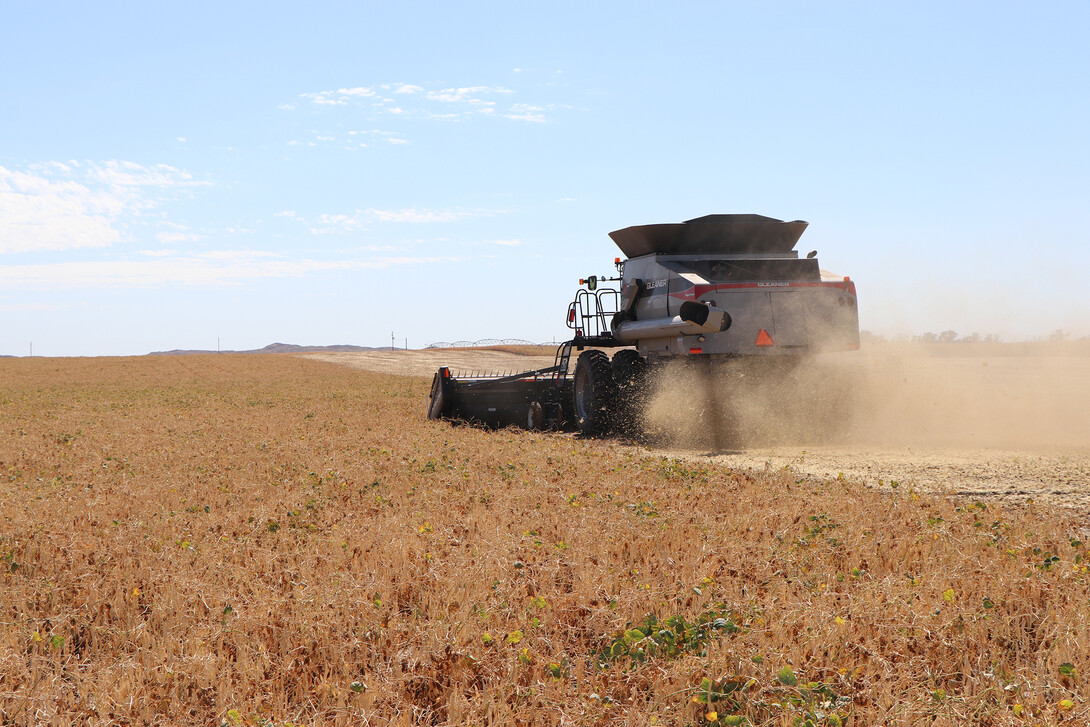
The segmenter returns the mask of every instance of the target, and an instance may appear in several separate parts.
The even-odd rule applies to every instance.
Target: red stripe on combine
[[[671,292],[669,297],[695,300],[701,298],[707,294],[722,290],[749,289],[764,289],[817,288],[826,287],[847,290],[848,283],[838,281],[832,282],[822,281],[824,282],[800,282],[776,283],[732,283],[710,284],[697,284],[686,290],[677,293]]]

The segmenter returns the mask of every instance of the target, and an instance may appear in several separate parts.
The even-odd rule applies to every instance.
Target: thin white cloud
[[[18,304],[0,305],[0,311],[7,312],[26,312],[63,310],[72,307],[67,304],[22,303]]]
[[[41,250],[60,250],[91,247],[105,247],[121,241],[121,233],[112,225],[124,207],[118,201],[96,193],[84,185],[68,182],[53,182],[45,178],[22,172],[16,172],[0,167],[0,253],[14,253]]]
[[[300,94],[300,97],[306,99],[319,106],[338,106],[345,105],[354,99],[377,97],[378,95],[373,89],[365,87],[353,87]],[[286,105],[280,107],[286,108]]]
[[[342,88],[299,94],[301,98],[318,107],[342,107],[353,106],[367,110],[374,114],[386,114],[396,117],[412,117],[439,120],[461,120],[481,115],[512,120],[539,123],[546,121],[546,112],[553,110],[555,106],[521,103],[508,104],[508,100],[517,94],[513,89],[496,85],[482,85],[428,88],[410,83],[388,83],[367,87]],[[287,110],[294,110],[295,104],[286,104],[278,107]],[[303,145],[303,142],[293,141],[291,145]],[[306,145],[314,146],[313,141]]]
[[[195,256],[164,257],[155,259],[70,262],[48,264],[0,266],[0,275],[9,289],[49,290],[83,288],[149,287],[165,285],[206,286],[236,285],[246,280],[265,278],[295,278],[317,273],[390,268],[394,266],[429,264],[457,261],[456,257],[418,257],[398,256],[326,261],[307,259],[285,259],[273,253],[247,250],[243,251],[214,251]]]
[[[148,166],[126,161],[112,160],[100,163],[81,165],[87,178],[103,184],[112,189],[125,188],[187,186],[198,185],[189,173],[164,164]]]
[[[337,96],[335,91],[322,91],[324,92],[306,93],[300,94],[301,97],[308,100],[317,105],[346,105],[350,97],[342,96]]]
[[[449,103],[460,103],[479,104],[494,103],[485,100],[481,97],[494,94],[513,94],[512,90],[502,87],[479,86],[451,88],[426,93],[428,99]]]
[[[357,213],[352,215],[340,214],[319,214],[316,225],[311,228],[311,232],[316,234],[345,233],[354,232],[366,229],[366,220],[361,214]]]
[[[541,123],[545,122],[545,115],[546,107],[537,106],[526,104],[514,104],[509,113],[504,114],[505,117],[510,119]]]
[[[460,209],[448,210],[434,210],[411,208],[407,209],[391,210],[369,209],[363,213],[375,220],[382,222],[406,222],[419,223],[450,222],[472,217],[485,216],[491,213],[475,210],[464,210]]]
[[[161,197],[168,188],[199,185],[188,172],[166,165],[145,165],[116,160],[98,163],[88,162],[47,162],[29,165],[24,172],[0,167],[0,254],[52,250],[105,247],[121,242],[125,237],[123,231],[126,224],[162,201]]]
[[[453,222],[468,218],[490,216],[497,213],[489,210],[455,208],[451,209],[423,209],[419,208],[385,209],[370,208],[365,210],[357,210],[350,214],[320,214],[309,227],[311,234],[322,235],[351,234],[369,229],[370,225],[377,223],[413,223],[420,224]],[[277,216],[283,216],[293,221],[306,224],[306,220],[293,212],[290,216],[279,212]]]
[[[346,88],[338,89],[337,93],[345,96],[356,97],[371,97],[376,95],[376,92],[369,88],[363,87],[355,87],[353,88]]]
[[[509,240],[497,240],[489,241],[489,244],[504,246],[509,246],[513,247],[522,245],[521,241],[517,239],[513,239]]]
[[[156,234],[156,238],[161,242],[165,244],[200,240],[207,236],[198,234],[185,232],[162,232]]]
[[[290,140],[285,143],[289,146],[306,146],[313,147],[321,145],[325,146],[339,144],[344,144],[346,149],[354,150],[360,148],[366,148],[370,144],[358,138],[364,135],[371,134],[390,138],[385,139],[388,143],[399,144],[409,143],[408,141],[400,137],[398,132],[374,130],[370,131],[364,130],[349,130],[345,132],[334,132],[327,130],[319,131],[311,130],[307,132],[311,137],[308,141]],[[338,133],[346,134],[348,138],[342,138]]]
[[[259,260],[264,259],[283,258],[284,254],[269,251],[253,250],[245,249],[247,250],[230,250],[208,251],[196,254],[196,257],[210,260],[239,261]]]

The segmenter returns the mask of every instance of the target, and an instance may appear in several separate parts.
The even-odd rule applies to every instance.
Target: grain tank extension
[[[505,377],[457,377],[444,367],[434,377],[428,412],[431,418],[454,417],[496,425],[521,423],[529,427],[576,428],[587,434],[604,434],[616,429],[627,429],[649,375],[661,364],[682,357],[707,364],[743,358],[777,367],[817,352],[858,349],[859,337],[856,289],[851,279],[821,271],[815,251],[802,256],[794,249],[808,222],[787,222],[755,214],[707,215],[681,223],[632,226],[609,233],[626,258],[616,258],[616,277],[587,276],[567,310],[566,323],[574,335],[558,349],[553,367]],[[580,351],[573,373],[568,371],[573,348]]]

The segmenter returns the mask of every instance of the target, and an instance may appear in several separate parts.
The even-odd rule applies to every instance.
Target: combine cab
[[[427,413],[431,418],[458,418],[495,426],[518,424],[530,427],[573,428],[591,436],[632,428],[649,373],[666,362],[682,358],[707,364],[744,359],[778,372],[811,353],[858,349],[859,337],[856,290],[849,277],[837,277],[820,270],[815,251],[802,257],[793,249],[808,223],[800,221],[786,222],[758,215],[709,215],[682,223],[636,226],[609,233],[627,259],[616,258],[617,278],[585,278],[567,312],[567,325],[575,335],[558,349],[554,367],[509,376],[457,377],[444,367],[435,375]],[[569,368],[573,349],[580,351],[573,373]]]

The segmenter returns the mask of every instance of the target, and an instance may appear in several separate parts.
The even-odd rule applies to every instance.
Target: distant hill
[[[310,346],[280,343],[272,343],[260,349],[237,351],[239,350],[222,350],[218,352],[209,350],[182,350],[178,349],[167,351],[160,351],[152,352],[146,355],[185,355],[218,353],[241,354],[288,353],[327,352],[352,352],[400,350],[388,346],[382,347],[366,347],[351,345]]]

